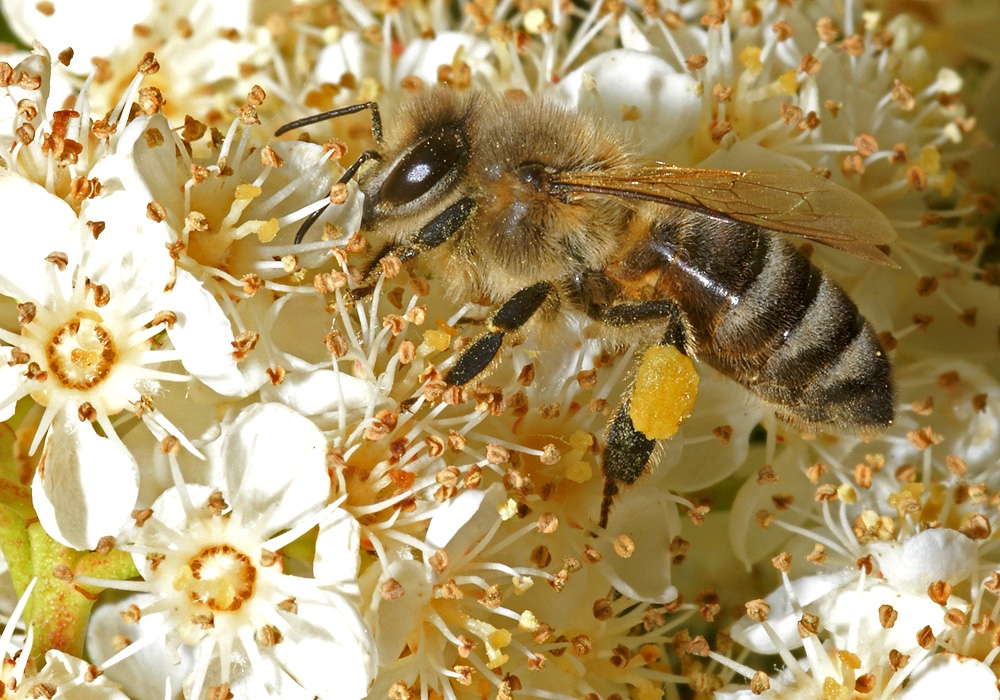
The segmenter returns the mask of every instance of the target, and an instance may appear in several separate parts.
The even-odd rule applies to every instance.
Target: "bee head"
[[[422,208],[434,204],[445,196],[463,173],[468,161],[468,148],[462,133],[455,125],[446,125],[420,138],[394,156],[383,153],[384,166],[365,173],[359,180],[359,185],[366,195],[362,226],[372,225],[378,218],[409,215]]]

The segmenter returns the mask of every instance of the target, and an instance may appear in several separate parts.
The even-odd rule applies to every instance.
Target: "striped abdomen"
[[[894,420],[895,400],[889,361],[872,327],[842,289],[779,235],[751,225],[675,210],[652,226],[652,237],[627,256],[626,266],[659,270],[655,293],[677,301],[690,324],[698,357],[778,407],[784,418],[803,425],[828,423],[857,428],[884,428]]]

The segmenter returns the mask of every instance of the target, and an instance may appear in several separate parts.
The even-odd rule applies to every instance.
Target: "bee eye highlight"
[[[426,193],[445,178],[453,179],[457,168],[464,159],[461,139],[454,130],[445,130],[437,134],[426,138],[419,143],[395,164],[380,188],[380,201],[391,206],[404,204],[413,201]]]

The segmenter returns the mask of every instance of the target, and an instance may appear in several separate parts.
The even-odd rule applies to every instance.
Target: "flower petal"
[[[316,426],[296,412],[280,403],[253,404],[238,415],[223,440],[221,464],[234,512],[242,517],[245,526],[260,518],[266,518],[268,532],[274,532],[302,518],[304,513],[317,511],[325,504],[330,491],[330,483],[326,468],[326,440]]]
[[[77,215],[67,204],[37,184],[7,171],[1,171],[0,176],[0,205],[4,213],[4,225],[6,234],[12,242],[16,240],[17,254],[5,256],[0,266],[0,292],[24,302],[23,293],[27,293],[34,300],[46,299],[53,274],[59,280],[65,290],[69,288],[73,265],[80,260],[80,241],[76,231]],[[46,257],[56,251],[66,254],[72,263],[60,272]]]
[[[360,562],[360,524],[346,511],[338,509],[333,516],[320,525],[316,541],[316,552],[313,564],[313,576],[324,583],[337,584],[340,588],[347,587],[357,591],[357,580]]]
[[[473,75],[492,82],[496,72],[491,63],[492,48],[488,42],[474,35],[461,32],[440,32],[433,40],[419,39],[410,42],[397,61],[395,72],[398,80],[408,76],[417,76],[427,84],[437,84],[439,66],[450,65],[454,62],[457,53],[461,51],[462,60],[468,64]]]
[[[373,640],[359,613],[339,594],[330,593],[313,597],[296,596],[297,614],[280,613],[288,619],[295,636],[271,648],[282,667],[304,687],[322,698],[336,698],[342,700],[354,700],[365,697],[375,676],[377,665]]]
[[[680,534],[680,522],[677,512],[677,505],[663,493],[647,490],[631,490],[626,492],[611,513],[607,529],[608,537],[602,537],[593,545],[603,556],[598,566],[615,588],[633,599],[656,603],[671,602],[677,598],[677,590],[671,583],[671,562],[670,543],[674,536]],[[634,546],[634,552],[628,557],[620,556],[614,549],[615,539],[620,534],[628,535]]]
[[[940,653],[923,663],[909,676],[907,685],[899,691],[896,697],[900,700],[935,700],[955,696],[957,690],[962,700],[997,700],[997,679],[990,667],[978,660],[949,653]]]
[[[678,158],[670,158],[669,154],[691,137],[697,127],[701,110],[701,100],[697,94],[697,82],[690,76],[678,73],[669,63],[654,54],[624,49],[599,54],[565,77],[555,89],[556,93],[581,110],[589,110],[602,115],[612,123],[630,122],[641,139],[643,153],[648,157],[681,162]]]
[[[294,372],[286,374],[281,383],[276,385],[264,384],[261,388],[261,395],[264,400],[276,401],[286,404],[304,415],[316,416],[335,413],[342,408],[349,411],[361,409],[371,405],[377,394],[375,385],[366,380],[333,370],[318,369],[306,372]]]
[[[169,678],[174,689],[180,688],[186,674],[194,662],[195,648],[184,645],[169,650],[164,643],[146,644],[140,651],[107,667],[105,675],[122,686],[133,700],[163,700],[165,681]],[[126,622],[119,611],[131,604],[143,610],[154,601],[154,597],[144,592],[122,596],[109,604],[97,604],[88,623],[86,648],[94,664],[102,664],[115,655],[119,650],[115,643],[123,637],[140,641],[150,635],[162,634],[163,616],[159,613],[143,614],[136,622]],[[184,658],[184,663],[178,664],[171,654]]]
[[[138,493],[138,464],[119,440],[98,436],[90,422],[82,422],[64,413],[57,417],[50,431],[42,458],[32,483],[33,504],[43,527],[48,534],[61,543],[78,550],[90,550],[97,547],[101,537],[118,535],[134,507]]]
[[[875,557],[884,576],[894,588],[916,595],[925,594],[932,583],[940,581],[956,584],[970,577],[976,569],[978,558],[978,550],[976,542],[958,531],[945,528],[935,528],[918,533],[901,542],[897,541],[875,542],[868,546]]]
[[[84,684],[74,685],[75,680],[86,676],[92,667],[88,662],[55,649],[45,652],[45,665],[38,676],[62,680],[59,697],[69,700],[130,700],[128,696],[120,690],[117,684],[102,674]]]
[[[92,58],[105,55],[119,43],[132,40],[133,28],[145,20],[153,5],[152,0],[138,0],[124,4],[114,0],[95,0],[82,3],[71,0],[55,0],[46,4],[53,11],[45,10],[38,2],[6,0],[2,4],[4,14],[11,28],[22,40],[29,44],[35,41],[50,47],[73,47],[76,65],[90,66]],[[83,28],[94,28],[99,21],[100,30],[82,31]]]
[[[265,368],[255,361],[253,352],[239,364],[233,355],[235,338],[231,324],[215,299],[193,276],[182,270],[178,270],[176,283],[172,291],[172,301],[177,320],[167,333],[181,357],[181,362],[188,371],[215,391],[226,396],[242,397],[252,393],[266,381]]]
[[[797,649],[803,644],[798,627],[801,615],[797,613],[785,588],[779,588],[765,598],[771,609],[766,622],[780,639],[785,649]],[[857,580],[857,573],[846,569],[842,569],[823,574],[802,577],[789,583],[799,605],[806,606]],[[732,637],[740,644],[756,652],[763,654],[775,654],[779,651],[760,623],[745,615],[732,626]]]

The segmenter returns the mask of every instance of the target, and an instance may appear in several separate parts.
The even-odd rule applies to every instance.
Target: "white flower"
[[[584,545],[580,559],[566,554],[557,532],[574,528],[546,512],[534,519],[518,516],[518,508],[497,483],[483,491],[464,490],[434,513],[420,549],[423,561],[408,558],[403,552],[384,566],[379,563],[369,568],[362,582],[363,591],[371,591],[371,603],[365,618],[371,622],[384,664],[369,698],[407,696],[428,688],[444,695],[465,694],[464,687],[495,687],[500,696],[519,688],[528,694],[568,700],[592,688],[604,695],[629,685],[637,694],[655,696],[660,683],[670,679],[655,665],[660,654],[654,649],[694,610],[690,607],[667,624],[666,613],[680,611],[684,606],[641,605],[627,594],[611,599],[601,552]],[[637,625],[644,625],[644,633],[630,632]],[[621,557],[608,549],[608,557]],[[639,550],[650,542],[639,541]]]
[[[625,49],[602,52],[568,75],[551,90],[554,94],[564,96],[574,108],[599,114],[611,122],[623,122],[631,128],[641,145],[643,157],[671,162],[684,162],[690,159],[688,143],[697,128],[701,111],[701,88],[694,78],[678,70],[654,52]]]
[[[880,571],[878,578],[867,576],[864,564],[859,574],[845,569],[791,581],[784,575],[784,586],[765,600],[747,603],[749,616],[739,621],[731,631],[735,640],[759,653],[779,653],[787,667],[771,680],[759,672],[752,677],[752,692],[771,698],[793,698],[859,691],[876,698],[935,698],[950,683],[962,688],[963,697],[996,697],[996,676],[985,662],[949,651],[945,633],[964,624],[965,601],[950,595],[949,579],[957,581],[968,575],[969,557],[955,557],[959,570],[943,571],[938,555],[941,547],[958,544],[959,533],[929,530],[910,539],[905,563],[898,561]],[[921,591],[914,590],[905,570],[921,570],[944,577]],[[746,670],[716,655],[716,660],[750,676]],[[797,661],[790,653],[801,648],[806,658]],[[745,697],[746,691],[737,691],[722,697]]]
[[[128,194],[119,201],[115,216],[135,218],[174,253],[179,269],[174,287],[176,318],[167,333],[191,374],[222,396],[246,397],[270,381],[281,383],[281,372],[314,367],[300,358],[304,348],[288,353],[291,346],[271,331],[287,302],[242,303],[259,293],[316,293],[312,286],[301,286],[306,274],[299,265],[299,255],[320,265],[333,255],[326,241],[299,248],[290,244],[301,220],[330,201],[315,202],[321,194],[328,197],[335,175],[328,162],[332,152],[317,145],[300,142],[278,142],[271,145],[258,141],[250,125],[256,118],[246,111],[244,122],[234,120],[227,135],[205,138],[205,128],[175,132],[162,114],[137,117],[124,129],[114,156],[104,159],[96,171],[108,191]],[[361,214],[355,198],[343,206],[333,207],[314,224],[321,232],[326,225],[342,242]]]
[[[34,503],[46,529],[62,543],[82,549],[94,548],[101,537],[116,533],[135,503],[138,466],[118,437],[132,427],[124,412],[132,412],[159,438],[175,434],[189,451],[198,451],[156,406],[167,382],[188,382],[189,375],[161,365],[179,360],[190,373],[206,378],[236,376],[232,327],[212,295],[171,256],[169,232],[149,217],[150,193],[124,176],[119,163],[144,155],[133,150],[137,140],[155,143],[156,126],[170,134],[168,123],[139,117],[119,131],[116,121],[125,103],[99,127],[90,120],[86,93],[76,99],[78,110],[49,111],[47,98],[51,78],[46,54],[41,50],[15,68],[21,79],[7,88],[11,98],[22,101],[5,141],[11,147],[10,169],[0,172],[0,196],[12,235],[19,238],[15,253],[0,266],[0,292],[18,302],[18,328],[0,331],[5,362],[0,368],[0,415],[10,417],[18,400],[29,395],[43,410],[38,418],[29,451],[33,453],[53,426],[58,433],[35,475]],[[135,98],[141,72],[122,100]],[[172,348],[163,344],[164,330],[176,340]],[[96,435],[91,421],[99,426],[105,438]],[[261,366],[257,384],[267,377]],[[27,97],[16,92],[30,86]]]
[[[784,586],[766,599],[771,609],[750,603],[751,616],[735,624],[732,637],[754,651],[781,654],[787,670],[769,681],[776,698],[814,692],[825,682],[851,688],[856,681],[882,697],[896,697],[904,690],[916,697],[932,697],[941,684],[953,682],[976,693],[995,693],[995,676],[989,688],[982,684],[996,655],[990,602],[1000,589],[992,556],[990,541],[998,520],[987,496],[997,485],[996,466],[1000,453],[1000,424],[997,420],[1000,391],[995,378],[974,364],[942,357],[908,364],[899,375],[903,406],[895,425],[877,440],[843,439],[830,445],[817,441],[791,447],[775,459],[769,479],[748,481],[737,498],[730,529],[739,555],[753,559],[778,546],[785,546],[796,556],[780,555],[775,561],[783,573]],[[750,683],[758,691],[767,684],[759,674]],[[794,661],[790,651],[803,650],[806,660]],[[766,531],[747,525],[752,516]]]
[[[244,0],[201,2],[191,0],[163,3],[142,0],[122,5],[113,1],[82,4],[69,0],[54,0],[41,5],[30,1],[4,0],[2,6],[13,31],[27,44],[39,43],[54,51],[63,51],[57,71],[61,79],[79,82],[81,74],[89,74],[91,100],[97,113],[109,112],[138,65],[150,51],[157,53],[162,71],[147,83],[148,88],[169,91],[171,98],[165,108],[172,119],[182,121],[186,115],[215,124],[227,121],[224,115],[239,104],[240,94],[245,94],[256,81],[252,74],[268,64],[276,50],[269,32],[252,21],[255,3]]]
[[[278,404],[257,404],[242,411],[225,429],[218,452],[210,452],[223,491],[180,483],[163,494],[132,531],[129,548],[145,582],[132,588],[146,593],[127,618],[133,621],[150,618],[158,622],[131,646],[108,659],[111,638],[95,641],[109,675],[123,674],[123,682],[133,689],[150,687],[148,679],[127,676],[153,667],[132,666],[130,671],[118,662],[156,643],[167,642],[168,657],[180,663],[179,647],[189,660],[184,683],[185,697],[200,698],[212,687],[225,683],[239,697],[258,697],[259,687],[280,697],[304,692],[321,697],[363,698],[376,668],[373,644],[357,610],[358,525],[340,509],[324,506],[331,488],[325,467],[326,442],[312,423]],[[313,579],[284,572],[279,550],[318,524],[320,528]]]
[[[4,374],[19,377],[14,391],[3,397],[3,409],[9,416],[13,403],[30,392],[38,403],[48,408],[30,449],[35,449],[55,416],[66,409],[86,420],[96,421],[110,435],[115,432],[109,417],[140,403],[143,389],[160,380],[184,380],[183,376],[154,369],[149,366],[175,359],[174,353],[151,351],[152,339],[167,326],[167,319],[157,314],[167,311],[164,287],[172,272],[169,257],[153,248],[137,248],[115,255],[117,265],[110,264],[113,233],[101,242],[90,235],[70,207],[32,183],[16,175],[2,174],[0,178],[0,199],[7,203],[8,224],[22,235],[17,256],[7,258],[0,268],[0,291],[19,301],[19,333],[3,332],[3,340],[17,349],[8,351],[10,364],[1,368]],[[111,227],[129,228],[127,222],[111,221]]]
[[[163,291],[172,266],[163,249],[116,253],[116,265],[107,265],[116,227],[128,228],[126,221],[108,221],[108,238],[97,242],[69,206],[20,176],[0,174],[0,192],[12,230],[24,232],[17,255],[0,264],[0,291],[18,300],[18,331],[0,330],[6,362],[0,366],[0,403],[4,415],[9,418],[17,401],[28,395],[43,408],[29,450],[33,453],[46,435],[59,434],[48,443],[42,468],[36,471],[33,498],[47,531],[64,543],[83,549],[95,547],[99,538],[116,532],[134,505],[138,472],[135,460],[123,447],[112,419],[125,411],[132,411],[159,437],[173,431],[171,421],[154,408],[152,397],[163,382],[185,381],[187,376],[157,367],[178,357],[174,352],[154,347],[154,339],[169,323],[169,297]],[[101,427],[104,437],[96,435],[92,422]]]

